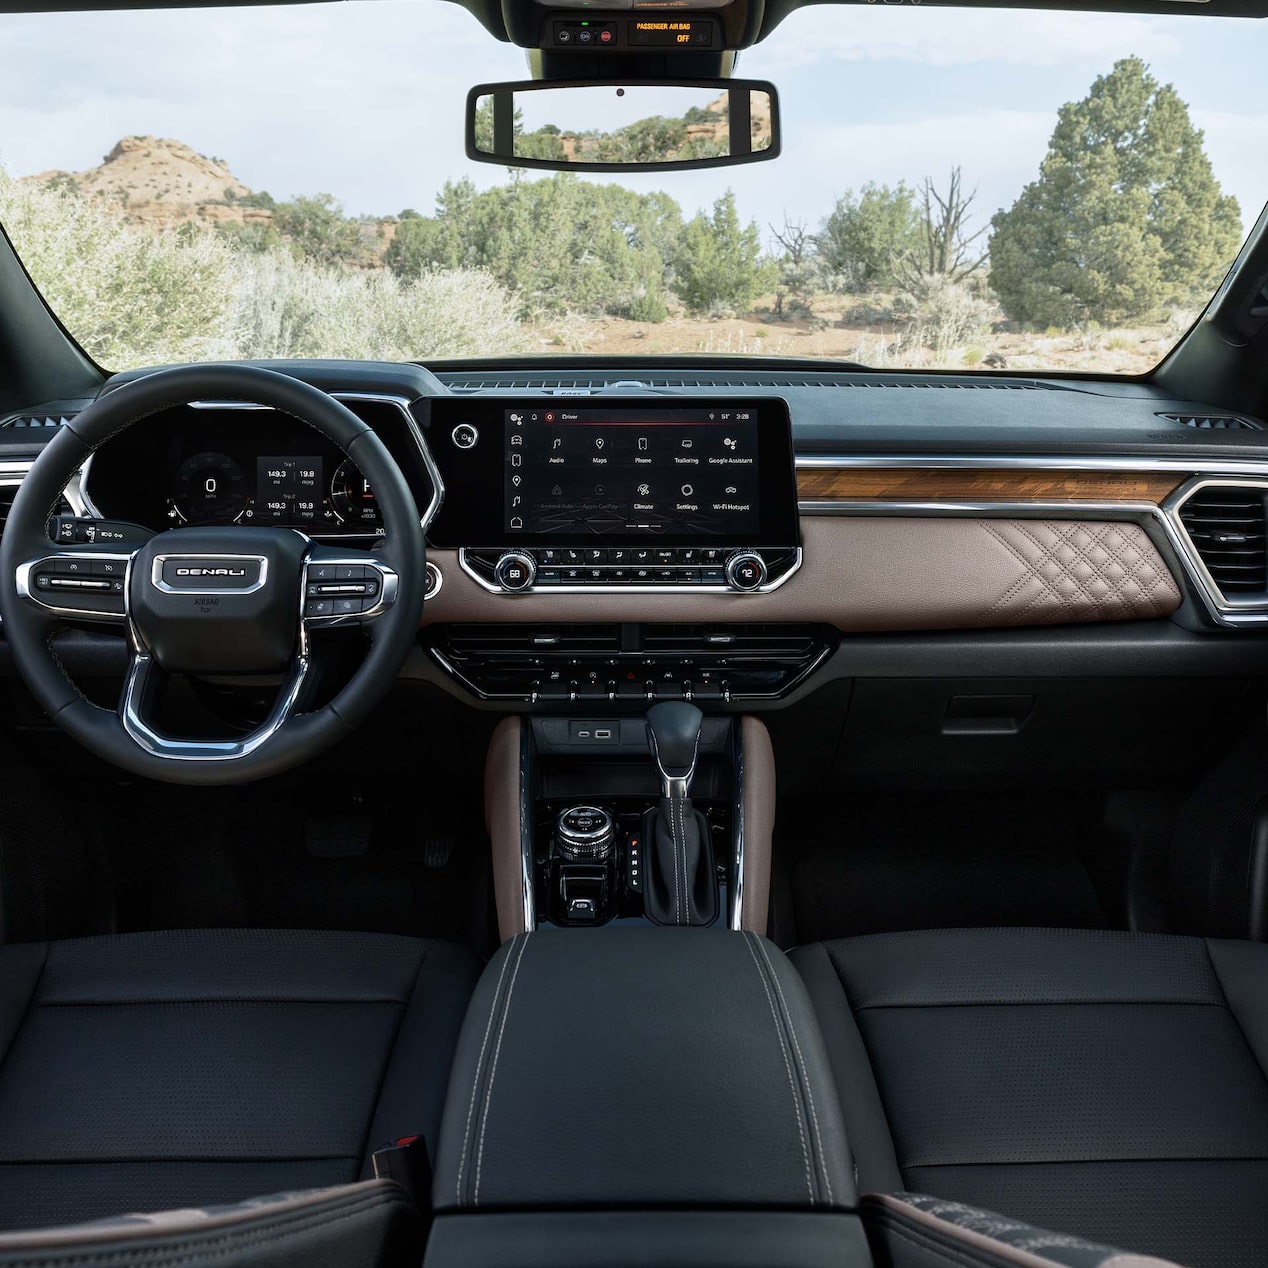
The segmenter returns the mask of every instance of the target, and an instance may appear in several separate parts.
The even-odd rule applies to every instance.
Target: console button
[[[562,562],[571,565],[579,565],[585,563],[585,550],[570,548],[564,549],[561,553]]]
[[[624,584],[632,581],[632,570],[625,568],[612,568],[607,570],[608,579],[615,584]]]
[[[505,591],[516,592],[527,590],[533,583],[536,571],[536,565],[530,557],[520,552],[508,552],[499,558],[494,568],[494,579]]]
[[[607,560],[609,564],[618,565],[622,565],[627,564],[630,560],[632,552],[624,548],[614,548],[607,551]]]
[[[678,584],[686,584],[697,585],[701,584],[701,570],[698,568],[679,568],[675,570]]]
[[[550,585],[559,583],[561,579],[561,570],[557,568],[544,568],[538,571],[536,579],[538,584]]]
[[[696,548],[684,548],[678,551],[677,562],[683,565],[696,565],[700,563],[703,552]]]
[[[452,441],[458,449],[468,450],[474,447],[478,440],[478,430],[469,423],[460,423],[453,430],[451,434]]]
[[[655,580],[654,570],[647,567],[638,567],[631,570],[631,575],[634,582],[638,584],[652,584]]]
[[[672,584],[676,584],[676,570],[672,568],[659,567],[653,570],[655,583],[661,585]]]
[[[633,562],[640,565],[654,563],[655,552],[650,548],[635,548],[631,553],[631,557]]]
[[[727,548],[705,548],[700,550],[699,554],[701,562],[707,564],[723,564],[728,553]]]
[[[578,567],[569,567],[561,570],[561,577],[564,584],[575,585],[582,584],[586,570]]]
[[[584,579],[587,584],[600,584],[605,582],[608,578],[606,569],[595,567],[589,567],[582,570],[584,574]]]
[[[608,551],[597,548],[587,548],[584,553],[586,563],[592,565],[600,565],[608,562]]]
[[[536,558],[539,565],[546,566],[556,566],[560,561],[560,556],[561,552],[556,548],[543,548],[535,552]]]
[[[670,548],[657,548],[655,552],[655,562],[659,564],[673,564],[675,561],[675,551]]]
[[[718,567],[706,567],[701,570],[701,582],[703,585],[718,586],[722,586],[726,584],[726,580],[725,569]]]

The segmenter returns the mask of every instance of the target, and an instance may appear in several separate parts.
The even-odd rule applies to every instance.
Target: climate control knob
[[[726,577],[729,585],[735,590],[743,592],[757,591],[766,582],[768,575],[766,564],[761,555],[754,551],[740,551],[730,557],[725,566]]]
[[[507,552],[500,556],[494,567],[494,578],[504,591],[519,592],[531,588],[536,576],[536,566],[532,557],[522,552]]]

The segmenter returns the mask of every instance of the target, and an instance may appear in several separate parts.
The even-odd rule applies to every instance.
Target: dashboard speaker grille
[[[1268,556],[1266,544],[1268,490],[1252,486],[1212,485],[1197,490],[1180,508],[1180,518],[1194,546],[1215,583],[1225,597],[1256,595],[1268,592]]]

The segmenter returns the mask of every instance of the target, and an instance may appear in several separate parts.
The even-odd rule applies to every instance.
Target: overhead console
[[[437,400],[432,407],[432,449],[446,485],[467,495],[447,501],[430,529],[432,545],[458,550],[461,567],[486,589],[503,594],[698,590],[735,595],[774,590],[801,566],[796,483],[788,408],[781,399],[709,400],[587,398],[583,401],[493,397]]]

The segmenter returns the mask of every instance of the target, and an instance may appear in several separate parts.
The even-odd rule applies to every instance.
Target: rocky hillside
[[[267,208],[248,204],[253,192],[236,177],[222,160],[204,156],[178,140],[148,136],[134,136],[122,138],[96,167],[80,172],[47,171],[28,178],[35,183],[70,186],[85,197],[103,200],[109,208],[152,228],[165,228],[185,222],[216,223],[270,223],[273,213]]]

